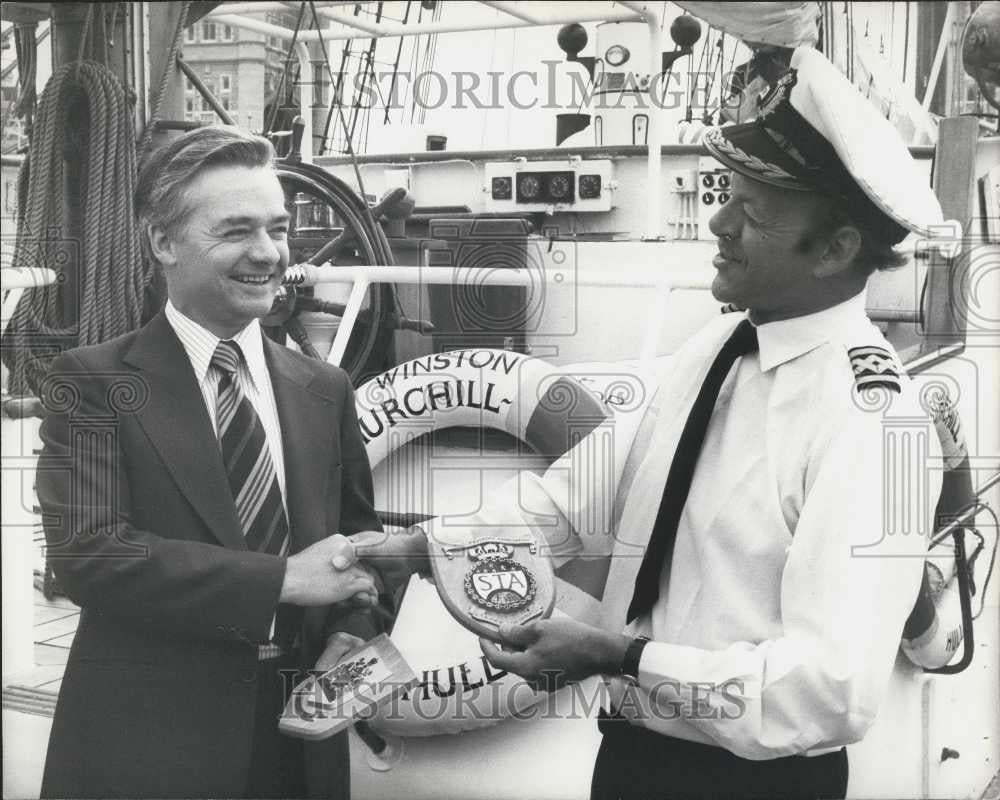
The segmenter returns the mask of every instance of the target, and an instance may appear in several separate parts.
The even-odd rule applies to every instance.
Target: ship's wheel
[[[314,164],[279,162],[276,167],[290,213],[289,246],[292,265],[302,264],[345,266],[370,265],[392,265],[392,253],[378,220],[384,211],[406,193],[401,190],[388,196],[368,213],[362,199],[344,182]],[[306,355],[323,360],[338,327],[345,303],[319,297],[314,289],[295,285],[296,267],[292,266],[270,314],[262,320],[271,336],[284,343],[286,336],[295,341]],[[349,373],[356,386],[366,375],[383,370],[391,353],[393,330],[403,323],[396,311],[396,298],[392,284],[373,284],[369,290],[340,364]]]

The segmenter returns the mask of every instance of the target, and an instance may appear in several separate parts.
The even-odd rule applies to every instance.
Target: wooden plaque
[[[496,641],[501,623],[521,624],[550,616],[555,603],[555,584],[549,557],[539,552],[538,542],[530,535],[481,538],[462,544],[429,542],[430,560],[437,590],[444,605],[460,624],[477,634]]]

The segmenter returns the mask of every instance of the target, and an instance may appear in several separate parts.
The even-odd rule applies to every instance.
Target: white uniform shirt
[[[625,717],[661,733],[722,746],[744,758],[761,759],[838,747],[860,739],[874,718],[892,669],[904,622],[914,602],[923,573],[924,536],[930,533],[941,480],[938,439],[909,378],[901,377],[901,392],[858,389],[848,350],[872,345],[896,354],[864,314],[864,292],[848,301],[812,315],[760,325],[758,353],[743,357],[731,371],[716,404],[678,529],[671,566],[662,573],[659,601],[625,631],[651,637],[641,657],[638,687],[622,700],[623,680],[612,679],[612,699]],[[671,455],[708,366],[742,316],[733,313],[711,323],[670,360],[658,398],[659,416],[647,454],[663,447]]]
[[[557,573],[557,610],[606,629],[651,637],[639,664],[639,685],[623,697],[625,681],[611,678],[609,704],[635,723],[672,736],[721,746],[744,758],[763,759],[837,748],[861,738],[877,712],[898,650],[903,625],[916,599],[941,481],[940,447],[934,427],[888,342],[865,315],[864,293],[822,312],[759,326],[760,351],[743,357],[731,368],[716,403],[678,528],[670,569],[661,574],[659,599],[650,612],[626,627],[626,613],[680,435],[710,364],[743,316],[725,313],[709,323],[672,356],[658,360],[655,377],[640,365],[634,374],[649,405],[638,404],[639,424],[621,415],[584,438],[539,476],[523,471],[500,487],[479,510],[463,518],[432,519],[420,524],[435,542],[464,541],[526,529],[546,543]],[[875,388],[860,392],[850,350],[882,347],[857,367],[894,368],[900,391]]]

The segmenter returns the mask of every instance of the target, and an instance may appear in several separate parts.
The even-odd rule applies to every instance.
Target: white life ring
[[[565,452],[573,440],[607,419],[610,413],[598,396],[544,361],[515,352],[490,349],[474,349],[433,354],[406,362],[366,382],[356,392],[356,410],[371,467],[375,467],[393,451],[425,431],[454,427],[485,427],[501,430],[530,445],[537,453],[555,458]]]
[[[645,385],[636,372],[624,372],[620,364],[582,365],[560,369],[536,358],[514,352],[489,349],[474,349],[434,354],[406,362],[366,382],[357,391],[356,409],[368,456],[373,468],[385,461],[393,451],[431,430],[461,426],[495,428],[525,442],[537,453],[555,460],[602,423],[629,417],[616,431],[618,447],[627,452],[640,416],[646,401]],[[483,658],[477,637],[454,621],[441,602],[433,585],[413,576],[406,592],[390,637],[421,679],[418,687],[386,704],[369,724],[379,732],[406,737],[431,736],[483,728],[526,710],[547,696],[531,689],[521,677],[492,668]]]
[[[913,621],[912,629],[905,632],[901,643],[903,652],[914,664],[929,669],[937,669],[946,665],[951,661],[963,641],[964,633],[962,623],[958,582],[953,578],[946,581],[940,571],[929,560],[925,566],[925,574],[915,612],[907,622]]]

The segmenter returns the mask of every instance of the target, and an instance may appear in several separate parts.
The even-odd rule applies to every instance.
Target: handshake
[[[360,606],[374,605],[377,601],[379,578],[391,587],[401,584],[414,572],[428,572],[427,538],[423,531],[415,526],[400,532],[361,531],[349,538],[339,534],[332,535],[289,557],[280,596],[280,602],[303,606],[319,606],[347,601]]]

